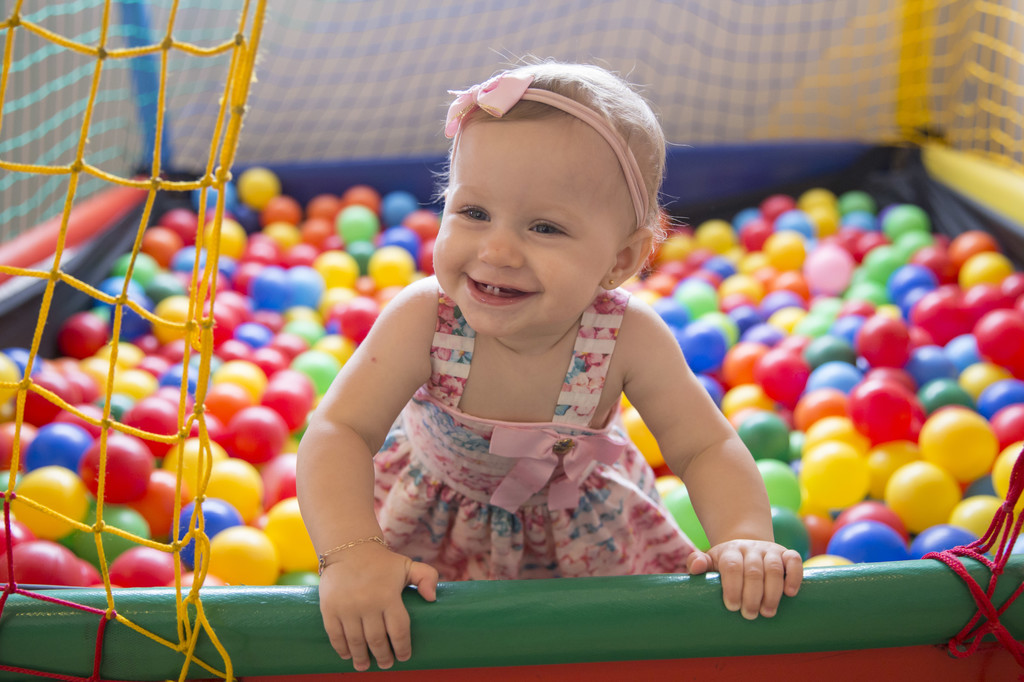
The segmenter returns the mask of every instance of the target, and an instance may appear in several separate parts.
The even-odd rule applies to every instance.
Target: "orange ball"
[[[293,225],[299,225],[303,218],[303,213],[301,205],[292,197],[285,195],[279,195],[272,198],[260,213],[260,225],[263,226],[276,222],[282,222],[289,223]]]
[[[302,242],[318,247],[321,247],[326,239],[334,234],[335,230],[333,220],[329,221],[325,218],[321,217],[309,217],[300,225],[300,235]]]
[[[722,364],[722,376],[728,388],[744,384],[755,384],[754,369],[758,361],[771,349],[767,346],[761,343],[746,341],[740,341],[727,351]]]
[[[232,416],[242,409],[255,404],[255,400],[250,392],[238,383],[225,381],[212,384],[207,393],[204,401],[205,411],[212,414],[224,424],[228,424]]]
[[[655,272],[643,281],[645,288],[654,292],[663,297],[668,297],[678,284],[678,280],[671,275],[661,272]]]
[[[810,290],[807,282],[803,274],[798,270],[782,271],[774,278],[769,286],[769,291],[775,291],[786,290],[797,294],[805,301],[810,301]]]
[[[798,430],[805,431],[816,422],[827,417],[848,417],[848,396],[838,389],[830,388],[822,388],[810,391],[799,399],[793,411],[794,424]]]
[[[380,213],[381,197],[377,190],[367,185],[355,185],[348,188],[342,195],[340,199],[343,207],[354,205],[361,205],[366,207],[378,214]]]
[[[342,207],[341,201],[336,195],[329,193],[325,193],[314,196],[306,205],[306,213],[307,219],[313,218],[317,218],[329,221],[332,226]]]
[[[954,267],[959,270],[966,261],[975,254],[987,251],[1002,253],[998,243],[989,233],[979,230],[968,230],[955,237],[950,243],[948,250],[949,257]]]
[[[146,229],[142,239],[140,250],[154,259],[161,268],[168,269],[174,256],[184,245],[182,238],[175,231],[159,226],[153,226]]]

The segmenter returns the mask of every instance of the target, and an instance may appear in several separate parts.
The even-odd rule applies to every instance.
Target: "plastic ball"
[[[805,392],[809,392],[823,388],[833,388],[847,394],[863,379],[863,372],[855,366],[843,361],[827,361],[812,370],[805,385]]]
[[[769,459],[787,461],[789,448],[789,427],[778,415],[773,412],[758,410],[746,417],[737,429],[738,434],[756,460]]]
[[[870,446],[869,440],[858,430],[852,419],[839,416],[823,417],[806,429],[803,453],[806,454],[816,446],[824,443],[837,442],[848,445],[861,455],[866,454]]]
[[[232,360],[225,363],[212,373],[212,381],[214,385],[224,383],[234,383],[245,389],[255,402],[259,401],[266,386],[267,378],[261,369],[251,362],[244,360]]]
[[[106,458],[103,497],[104,501],[116,504],[130,502],[140,499],[145,493],[151,473],[154,469],[154,458],[146,444],[137,437],[126,433],[114,432],[107,436],[105,451]],[[78,466],[78,471],[89,492],[96,497],[100,497],[98,488],[101,476],[100,463],[102,440],[97,440],[86,450]]]
[[[965,498],[955,506],[949,517],[949,524],[965,529],[971,533],[977,538],[984,536],[987,532],[1003,502],[999,497],[992,495],[973,495]]]
[[[848,396],[838,389],[830,388],[822,388],[805,393],[799,400],[794,408],[793,416],[795,428],[805,432],[816,422],[826,417],[848,417]]]
[[[1024,448],[1024,441],[1018,441],[1007,446],[998,454],[992,468],[991,477],[994,491],[1001,499],[1006,500],[1009,492],[1011,475],[1019,456]],[[1024,509],[1024,494],[1018,500],[1014,509],[1015,514],[1020,514]]]
[[[114,528],[139,538],[147,540],[151,538],[151,531],[145,518],[137,511],[127,506],[115,504],[105,504],[103,508],[103,521],[105,528]],[[77,556],[86,560],[98,568],[100,563],[96,540],[97,534],[91,531],[75,530],[69,538],[61,541],[74,551]],[[121,554],[137,545],[137,540],[110,532],[100,532],[99,537],[103,547],[104,558],[108,565]],[[91,508],[84,522],[91,526],[96,523],[96,509]]]
[[[834,555],[822,553],[814,554],[802,563],[805,569],[818,568],[832,568],[851,565],[855,563],[846,558]]]
[[[405,286],[411,282],[416,272],[416,263],[413,256],[405,249],[399,246],[384,246],[377,249],[370,258],[367,267],[367,271],[379,290],[389,286]]]
[[[274,545],[263,531],[249,526],[235,526],[224,530],[211,539],[209,571],[227,584],[232,585],[271,585],[276,583],[280,570],[278,552]]]
[[[665,461],[657,441],[652,433],[645,423],[637,410],[631,407],[625,407],[621,413],[621,420],[629,438],[638,449],[652,468],[657,468],[664,465]]]
[[[23,453],[24,469],[28,471],[50,466],[59,466],[77,472],[82,458],[93,443],[93,438],[87,430],[79,425],[62,422],[53,422],[39,427],[33,440]]]
[[[726,384],[730,387],[748,383],[754,383],[754,369],[758,360],[769,351],[769,347],[763,344],[745,341],[740,341],[734,345],[727,351],[722,364],[722,376]]]
[[[865,359],[872,366],[903,367],[909,358],[911,349],[908,329],[903,321],[876,314],[866,320],[856,335],[855,347],[859,355]]]
[[[939,524],[924,530],[915,537],[910,547],[910,558],[919,559],[932,552],[940,552],[961,546],[969,545],[977,540],[978,536],[964,528],[949,524]]]
[[[336,221],[336,230],[347,246],[357,242],[372,242],[379,232],[381,227],[379,218],[373,210],[361,205],[350,205],[342,210],[338,215]]]
[[[397,190],[386,193],[381,199],[380,210],[385,225],[390,226],[400,225],[407,216],[420,208],[419,202],[414,195],[409,192],[401,190]]]
[[[149,476],[146,489],[142,497],[129,503],[128,506],[138,512],[148,525],[151,537],[161,539],[168,538],[172,527],[173,515],[177,486],[176,477],[173,472],[162,469],[154,469]],[[181,505],[187,505],[192,499],[188,485],[182,483],[180,491]]]
[[[210,441],[208,451],[201,446],[200,438],[187,438],[180,446],[175,446],[168,450],[161,463],[162,468],[173,473],[177,473],[180,462],[181,472],[181,481],[192,490],[199,489],[200,467],[205,479],[205,472],[208,472],[213,462],[227,458],[228,454],[223,447],[214,441]]]
[[[297,225],[302,222],[303,213],[301,205],[291,196],[281,194],[268,198],[265,205],[259,212],[259,226],[265,226],[277,222],[283,222]]]
[[[956,479],[945,469],[931,462],[925,461],[914,461],[896,470],[890,478],[885,488],[884,502],[902,519],[909,533],[918,533],[931,526],[946,522],[950,514],[961,499],[961,489]]]
[[[810,556],[810,535],[797,513],[790,508],[772,505],[771,510],[771,517],[775,542],[789,549],[795,550],[805,559]]]
[[[904,542],[909,542],[909,535],[903,522],[897,514],[883,503],[876,500],[866,500],[857,504],[844,509],[835,519],[832,532],[852,523],[869,520],[882,523],[890,527],[900,535]]]
[[[13,565],[13,581],[22,584],[33,585],[87,586],[81,579],[83,574],[78,559],[71,550],[61,544],[45,539],[34,539],[15,545],[11,550],[11,557],[6,556],[6,546],[0,553],[0,581],[7,583],[12,579],[8,569],[8,559]]]
[[[794,406],[806,387],[810,374],[810,367],[800,353],[791,352],[780,348],[768,350],[756,363],[754,370],[755,381],[762,386],[769,397],[789,407]]]
[[[762,387],[756,384],[742,384],[731,388],[722,396],[721,407],[724,416],[730,418],[746,409],[757,409],[769,411],[773,410],[775,406],[774,401],[766,395]]]
[[[718,295],[716,289],[710,283],[697,279],[690,278],[682,281],[675,289],[672,295],[675,300],[685,308],[689,315],[689,320],[695,320],[704,314],[718,310]]]
[[[237,191],[239,199],[245,204],[257,211],[262,211],[273,198],[281,194],[281,184],[277,175],[272,171],[263,167],[253,166],[242,172],[237,181]]]
[[[206,495],[225,500],[237,510],[245,523],[250,524],[263,512],[263,483],[259,471],[247,461],[233,457],[215,462],[214,461],[206,489]]]
[[[802,499],[799,479],[791,467],[786,463],[773,459],[763,459],[757,462],[757,466],[764,482],[771,505],[788,509],[794,512],[799,511]]]
[[[664,504],[680,527],[696,548],[702,551],[707,551],[710,547],[710,543],[693,507],[686,485],[679,485],[669,492],[664,499]]]
[[[697,320],[675,335],[677,340],[690,367],[694,372],[703,372],[716,370],[720,368],[727,352],[727,340],[720,328],[713,324]]]
[[[914,432],[915,396],[900,385],[887,381],[867,379],[849,393],[849,414],[858,431],[866,435],[872,443],[912,439]]]
[[[288,437],[289,429],[283,418],[273,409],[260,405],[255,405],[239,410],[226,425],[232,434],[229,450],[232,455],[252,464],[258,464],[268,461],[280,453]]]
[[[990,424],[999,442],[1000,448],[1004,448],[1008,445],[1017,441],[1024,440],[1024,404],[1012,404],[999,409],[990,419]],[[3,461],[2,451],[0,451],[0,466]]]
[[[322,351],[310,350],[302,353],[293,359],[290,368],[306,375],[312,382],[318,396],[323,395],[327,390],[341,368],[340,362],[333,355]]]
[[[838,295],[844,292],[850,284],[856,263],[848,251],[839,246],[828,244],[822,244],[808,253],[802,265],[804,275],[812,293],[828,295]]]
[[[697,246],[719,254],[726,253],[737,244],[736,236],[732,227],[729,223],[723,220],[708,220],[698,226],[694,233],[694,239]]]
[[[243,521],[238,511],[226,501],[213,497],[207,497],[203,501],[194,523],[190,526],[192,516],[198,504],[194,501],[182,507],[177,530],[177,539],[182,540],[188,532],[190,527],[196,530],[202,529],[206,537],[212,540],[221,532],[229,528],[243,525]],[[188,542],[181,550],[181,560],[190,567],[196,567],[196,543],[194,539]]]
[[[901,236],[911,232],[931,232],[931,221],[926,212],[918,206],[911,204],[901,204],[888,208],[881,222],[883,233],[893,242]]]
[[[281,565],[283,572],[304,571],[316,571],[318,563],[317,554],[303,522],[297,501],[293,496],[275,504],[268,510],[265,531],[266,535],[275,546]]]
[[[869,475],[865,457],[851,445],[838,441],[832,441],[819,444],[806,451],[803,458],[800,473],[800,480],[807,492],[808,496],[814,503],[827,508],[842,508],[859,502],[867,495],[869,484]]]
[[[64,355],[79,359],[85,358],[93,355],[109,341],[109,328],[102,318],[89,311],[85,311],[72,314],[61,326],[57,339],[58,348]],[[0,366],[0,381],[17,381],[21,376],[13,377],[10,371],[6,371]],[[8,389],[1,389],[0,394],[0,402],[5,399],[3,393]],[[0,365],[6,361],[5,357],[0,359]]]
[[[296,475],[297,453],[285,453],[275,457],[260,468],[260,473],[263,480],[264,502],[266,508],[271,508],[279,502],[296,496]]]
[[[855,563],[898,561],[910,559],[910,555],[903,537],[886,524],[876,521],[866,520],[852,523],[835,531],[827,547],[827,554],[845,557]]]
[[[990,384],[983,389],[977,399],[977,412],[987,419],[991,419],[998,411],[1008,406],[1024,404],[1024,381],[1017,379],[1003,379]]]
[[[68,522],[25,504],[23,500],[27,498],[56,512],[73,521],[81,521],[85,518],[88,508],[87,489],[75,472],[60,466],[45,466],[26,473],[16,487],[17,496],[11,503],[11,507],[19,521],[23,523],[39,539],[54,540],[62,537],[73,531],[73,526]]]
[[[109,566],[109,572],[110,582],[120,587],[132,588],[147,587],[158,587],[163,586],[174,580],[174,558],[172,554],[147,546],[138,546],[125,551],[116,558]]]
[[[998,453],[998,441],[987,420],[975,412],[961,407],[950,407],[932,414],[925,422],[920,432],[919,443],[923,459],[939,466],[952,475],[959,482],[968,483],[989,472]]]
[[[1012,378],[1010,372],[998,365],[988,362],[978,362],[964,369],[960,374],[958,381],[961,387],[976,401],[987,387],[997,382]]]
[[[998,285],[1015,270],[1012,263],[1004,254],[988,251],[973,254],[964,262],[959,271],[958,282],[961,288],[965,290],[980,284],[989,284]]]
[[[365,339],[380,313],[380,306],[371,298],[364,296],[358,296],[331,311],[330,317],[337,320],[341,334],[358,344]]]

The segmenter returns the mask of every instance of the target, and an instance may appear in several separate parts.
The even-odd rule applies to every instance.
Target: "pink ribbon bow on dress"
[[[580,486],[590,463],[595,460],[610,465],[616,461],[626,446],[626,441],[616,436],[597,434],[588,434],[574,439],[550,430],[496,426],[491,435],[490,454],[518,460],[495,490],[489,502],[493,505],[514,512],[547,484],[561,459],[565,475],[551,481],[548,491],[548,509],[573,509],[579,504]]]
[[[457,133],[462,121],[475,107],[479,107],[492,116],[500,118],[504,114],[521,99],[533,80],[533,75],[522,76],[503,73],[463,91],[448,91],[457,96],[449,108],[446,119],[445,136],[452,139]]]

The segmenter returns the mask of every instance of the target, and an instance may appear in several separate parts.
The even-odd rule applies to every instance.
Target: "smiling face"
[[[442,289],[454,299],[476,333],[494,336],[511,345],[532,346],[555,342],[574,326],[582,313],[609,279],[620,285],[645,259],[650,242],[647,232],[635,230],[634,212],[624,178],[613,152],[591,127],[569,116],[557,115],[541,119],[510,121],[479,120],[463,129],[452,165],[441,229],[434,248],[434,269]]]

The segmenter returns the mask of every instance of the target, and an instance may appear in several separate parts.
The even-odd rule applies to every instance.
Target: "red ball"
[[[169,229],[178,235],[181,239],[184,246],[195,245],[198,229],[198,215],[193,211],[186,208],[175,208],[168,211],[161,216],[157,222],[157,225]]]
[[[29,391],[26,396],[24,410],[24,421],[38,427],[50,423],[61,411],[59,406],[34,391]],[[80,402],[82,397],[77,387],[69,382],[64,376],[53,370],[44,370],[32,376],[33,383],[52,392],[70,404],[76,404]]]
[[[1005,294],[1015,301],[1024,293],[1024,272],[1017,271],[1006,276],[1000,284],[1000,290]]]
[[[276,334],[280,332],[283,328],[285,323],[284,317],[281,312],[265,309],[253,311],[250,317],[251,322],[262,324]]]
[[[864,232],[858,236],[851,254],[857,262],[862,262],[864,258],[870,251],[879,246],[886,245],[890,243],[887,237],[883,233],[879,232],[870,231]]]
[[[255,264],[264,265],[279,264],[281,260],[281,251],[277,242],[261,234],[257,233],[250,237],[238,268],[245,264]],[[244,292],[248,290],[240,288],[236,281],[235,290]]]
[[[254,464],[259,464],[270,460],[281,452],[289,434],[288,426],[280,414],[268,407],[259,404],[242,409],[228,421],[228,429],[231,435],[229,454]]]
[[[172,365],[171,361],[160,355],[147,355],[136,365],[136,369],[140,369],[149,373],[153,376],[159,379]]]
[[[971,287],[963,293],[962,299],[963,305],[970,316],[973,325],[987,313],[999,309],[1013,309],[1016,297],[1005,293],[1000,286],[986,283],[981,283]]]
[[[108,435],[106,445],[106,477],[104,485],[103,498],[108,503],[120,504],[138,500],[144,495],[149,482],[149,477],[154,468],[154,459],[145,442],[135,436],[119,432],[113,432]],[[85,453],[79,463],[79,474],[87,488],[94,496],[99,497],[98,490],[100,470],[101,441],[97,440]]]
[[[184,241],[178,233],[168,228],[155,225],[145,229],[140,248],[142,252],[152,257],[161,268],[169,269],[176,253],[184,247]]]
[[[271,408],[281,416],[290,431],[294,431],[303,425],[315,401],[315,390],[309,378],[300,372],[288,369],[284,369],[274,374],[268,382],[261,399],[262,405]]]
[[[871,380],[878,380],[898,385],[906,391],[916,395],[918,388],[916,381],[910,373],[903,369],[892,367],[876,367],[868,370],[865,374],[862,383]]]
[[[178,404],[157,396],[147,396],[133,405],[123,416],[123,422],[128,426],[160,436],[172,436],[178,432]],[[171,443],[147,439],[142,440],[154,457],[163,457],[171,447]]]
[[[380,308],[377,302],[367,296],[357,296],[349,301],[337,304],[331,311],[330,317],[338,321],[342,335],[359,344],[364,340],[380,313]]]
[[[70,549],[58,543],[47,540],[30,540],[16,544],[11,550],[11,558],[13,562],[13,577],[15,582],[25,584],[71,586],[81,586],[82,573],[77,558]],[[11,582],[11,577],[8,571],[8,558],[5,550],[0,555],[0,582]]]
[[[13,452],[16,423],[13,421],[0,424],[0,470],[10,470]],[[35,426],[22,422],[19,440],[19,469],[24,471],[24,454],[36,435],[37,430]]]
[[[990,418],[990,424],[999,441],[999,448],[1003,449],[1012,444],[1024,439],[1024,403],[1014,403],[1001,408]]]
[[[148,546],[137,546],[129,549],[119,555],[109,566],[109,576],[111,583],[127,588],[142,587],[161,587],[174,580],[174,558],[172,554]]]
[[[100,350],[109,340],[109,331],[107,323],[97,315],[87,311],[82,311],[70,316],[61,327],[57,337],[58,348],[63,355],[78,359],[90,357]]]
[[[958,268],[953,263],[946,249],[938,245],[932,244],[921,248],[909,258],[908,263],[923,266],[932,271],[940,284],[951,284],[957,281]]]
[[[0,523],[0,553],[6,552],[8,537],[12,547],[21,543],[36,540],[38,539],[31,530],[22,523],[13,518],[9,518],[10,532],[8,533],[5,523]]]
[[[964,308],[961,294],[955,286],[937,288],[925,294],[913,306],[910,312],[910,322],[928,332],[938,345],[944,345],[957,336],[970,332],[972,324],[969,312]]]
[[[407,214],[402,220],[402,225],[409,228],[419,236],[422,242],[435,239],[440,229],[440,219],[438,215],[435,211],[427,209],[418,209]]]
[[[292,247],[282,255],[281,260],[282,265],[287,268],[298,266],[312,266],[316,259],[320,255],[320,251],[315,245],[301,242]]]
[[[841,306],[836,317],[842,317],[852,315],[862,316],[866,318],[871,316],[875,313],[876,307],[872,302],[865,300],[856,299],[845,301]]]
[[[759,358],[754,367],[754,378],[768,396],[788,407],[793,407],[801,395],[810,374],[810,368],[800,352],[787,349],[774,348]]]
[[[835,520],[833,532],[837,531],[844,526],[855,522],[868,520],[882,523],[890,527],[902,536],[904,540],[909,541],[909,535],[902,520],[895,512],[882,502],[867,500],[851,506],[841,512]]]
[[[897,383],[875,379],[861,382],[850,392],[848,405],[850,417],[857,429],[869,438],[873,444],[898,440],[910,440],[913,429],[913,402],[916,398]]]
[[[276,456],[264,465],[260,471],[264,486],[264,507],[269,509],[282,500],[296,497],[296,475],[297,453],[284,453]]]
[[[94,438],[99,438],[101,431],[101,427],[96,424],[68,411],[61,411],[53,420],[54,423],[71,423],[79,426],[84,429]],[[85,416],[98,421],[103,419],[103,410],[97,405],[93,403],[81,403],[73,406]],[[24,441],[21,446],[24,452],[25,445]]]
[[[884,366],[901,368],[909,359],[911,347],[909,332],[903,321],[883,315],[874,315],[865,321],[856,335],[855,350],[873,367]]]
[[[232,338],[236,327],[245,320],[245,314],[239,311],[237,307],[228,302],[222,302],[219,295],[213,304],[213,320],[214,324],[212,332],[214,346],[218,346]]]
[[[1024,356],[1024,314],[1014,309],[1000,309],[987,313],[975,324],[973,331],[980,354],[995,363],[1008,367],[1016,366]]]
[[[248,293],[251,281],[261,272],[267,263],[251,260],[240,262],[237,267],[232,282],[233,291],[237,293],[244,294]]]
[[[777,217],[785,212],[796,208],[796,202],[794,198],[785,194],[775,194],[767,197],[761,202],[759,207],[762,215],[765,220],[770,223],[774,223]]]
[[[749,252],[762,251],[765,242],[773,232],[772,222],[762,218],[754,218],[743,225],[739,235],[741,245]]]
[[[246,343],[238,339],[229,339],[221,344],[216,350],[216,356],[225,362],[232,360],[248,360],[254,349]]]
[[[290,362],[296,357],[310,348],[309,343],[302,337],[296,334],[287,332],[280,332],[275,335],[266,347],[274,348],[283,352]]]
[[[833,533],[833,522],[830,517],[813,514],[807,514],[802,517],[803,525],[807,530],[810,541],[809,555],[814,556],[826,553],[828,543]]]
[[[283,350],[269,346],[265,346],[254,350],[249,357],[249,361],[258,366],[268,377],[276,372],[286,368],[290,364],[291,358],[285,354]]]

